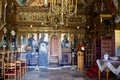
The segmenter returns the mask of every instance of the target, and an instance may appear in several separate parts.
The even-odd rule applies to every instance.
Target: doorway
[[[50,63],[58,63],[59,61],[59,57],[60,49],[59,36],[54,34],[54,36],[53,34],[50,38]]]

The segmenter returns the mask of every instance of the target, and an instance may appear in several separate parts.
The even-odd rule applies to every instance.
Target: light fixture
[[[31,24],[30,27],[31,28],[34,26]]]
[[[12,39],[12,46],[14,49],[15,45],[15,34],[16,34],[14,30],[11,31]]]
[[[83,45],[81,48],[81,51],[84,51],[85,49],[85,47]]]
[[[76,1],[72,0],[51,0],[50,3],[49,15],[50,19],[52,25],[55,26],[57,23],[58,26],[63,25],[69,24],[68,23],[68,19],[69,19],[71,15],[72,17],[75,13],[76,16],[77,12],[77,0]]]
[[[79,27],[81,26],[77,26],[77,29],[81,28]]]
[[[4,50],[7,45],[6,36],[7,30],[5,26],[3,29],[4,34],[3,35],[3,43],[2,43]]]
[[[13,36],[15,36],[15,31],[13,29],[11,32],[12,37]]]

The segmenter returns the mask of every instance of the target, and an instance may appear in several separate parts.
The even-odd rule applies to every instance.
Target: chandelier
[[[49,18],[50,21],[52,26],[55,26],[55,28],[59,28],[57,27],[63,25],[65,26],[68,26],[68,21],[69,23],[68,19],[69,21],[70,17],[77,14],[77,0],[76,1],[72,0],[51,0],[50,2],[49,15],[48,14]]]

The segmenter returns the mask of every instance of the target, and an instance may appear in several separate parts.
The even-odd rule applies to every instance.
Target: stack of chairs
[[[19,58],[21,57],[19,56],[23,53],[15,51],[10,52],[12,51],[8,51],[8,53],[7,51],[5,55],[4,70],[4,75],[3,73],[4,77],[4,80],[22,80],[25,76],[27,74],[27,70],[26,59]]]

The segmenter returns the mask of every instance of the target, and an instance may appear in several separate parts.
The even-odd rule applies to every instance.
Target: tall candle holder
[[[3,52],[5,52],[5,49],[7,45],[6,36],[7,31],[6,27],[4,27],[3,32],[4,32],[3,37],[3,45],[2,43],[3,48]]]
[[[15,34],[16,34],[14,30],[11,31],[12,39],[12,50],[11,57],[11,61],[12,63],[14,59],[13,55],[13,52],[15,48]]]

